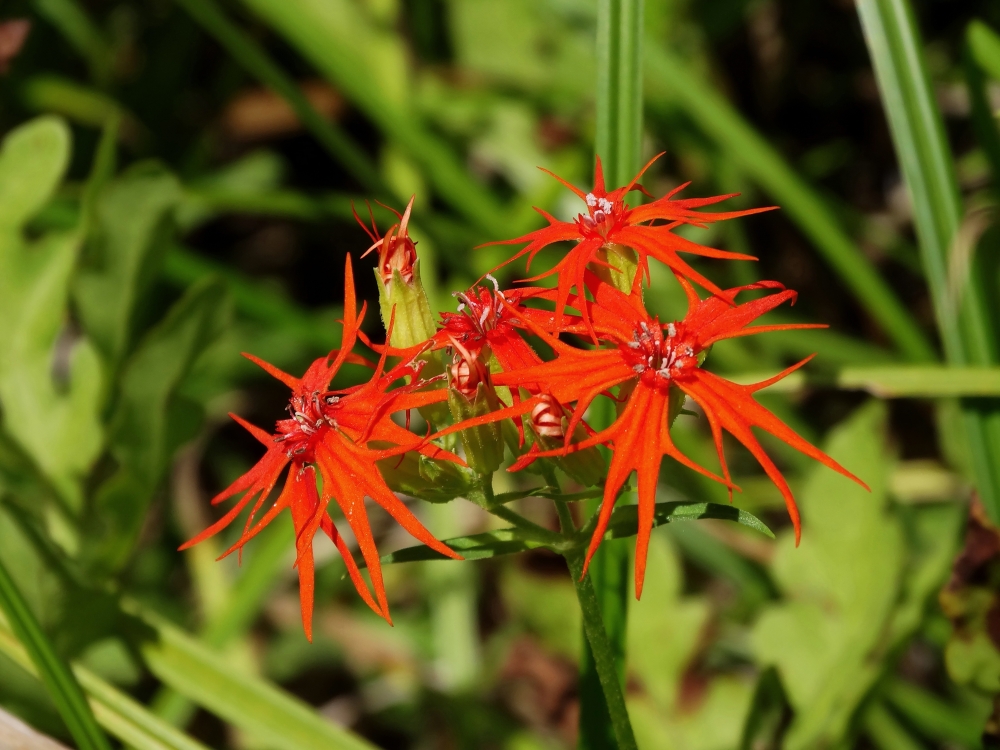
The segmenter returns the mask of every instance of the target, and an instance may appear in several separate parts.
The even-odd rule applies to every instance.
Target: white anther
[[[638,374],[642,374],[645,370],[646,366],[640,363],[633,366],[632,370]]]
[[[596,196],[592,193],[588,193],[585,198],[585,200],[588,206],[593,207],[598,203]]]
[[[598,202],[600,208],[604,213],[608,214],[612,212],[612,203],[605,198],[601,198]]]
[[[632,349],[636,349],[640,348],[641,345],[639,341],[630,341],[632,342],[627,342],[627,346]]]
[[[490,274],[486,274],[485,278],[490,280],[494,287],[496,293],[500,293],[499,285],[495,277]]]
[[[676,327],[674,323],[670,323],[666,326],[668,337],[673,338],[676,334]]]

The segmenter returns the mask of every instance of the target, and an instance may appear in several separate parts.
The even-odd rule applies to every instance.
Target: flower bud
[[[415,242],[408,235],[408,225],[415,196],[410,200],[403,214],[394,211],[399,219],[386,233],[384,237],[380,237],[373,219],[371,230],[354,214],[358,221],[374,242],[365,254],[378,250],[378,265],[374,272],[378,281],[380,310],[384,325],[387,329],[395,308],[395,315],[390,345],[399,348],[405,348],[422,343],[433,336],[435,328],[427,294],[421,282]]]
[[[452,416],[456,423],[482,416],[503,408],[489,377],[489,370],[482,362],[483,355],[470,360],[456,353],[456,360],[449,369],[450,381],[449,400]],[[489,474],[497,470],[503,462],[504,452],[503,421],[465,428],[460,433],[468,464],[479,474]]]
[[[565,433],[569,420],[562,406],[550,394],[539,394],[537,403],[530,414],[530,427],[536,436],[540,448],[544,450],[556,449],[565,444]],[[597,447],[591,447],[558,458],[541,460],[551,460],[569,476],[584,486],[595,486],[606,474],[606,462]],[[588,436],[586,430],[581,424],[574,430],[573,443],[585,440]]]

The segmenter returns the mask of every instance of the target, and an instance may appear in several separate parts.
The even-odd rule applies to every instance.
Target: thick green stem
[[[613,732],[613,741],[618,750],[633,750],[637,747],[626,708],[623,690],[616,662],[616,652],[606,633],[602,609],[590,575],[583,575],[584,555],[582,551],[576,551],[567,555],[567,562],[575,584],[582,615],[584,631],[595,671],[605,698],[607,711]],[[591,724],[581,714],[581,732]],[[581,736],[581,746],[592,740],[592,736],[585,739]],[[581,713],[585,710],[581,702]]]

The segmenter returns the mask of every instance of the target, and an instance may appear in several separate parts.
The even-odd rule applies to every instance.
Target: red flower
[[[384,237],[380,235],[369,206],[371,229],[360,219],[352,204],[352,212],[357,222],[369,236],[373,243],[360,257],[364,257],[374,250],[378,249],[379,259],[379,273],[384,285],[388,288],[392,281],[394,271],[399,271],[403,281],[407,284],[412,282],[415,264],[417,260],[416,243],[408,236],[408,226],[415,195],[409,201],[403,214],[387,206],[382,205],[397,216],[399,222],[391,226]]]
[[[603,539],[619,490],[634,470],[638,476],[639,520],[636,551],[636,596],[641,595],[649,537],[652,527],[659,470],[663,455],[668,455],[692,469],[733,488],[722,447],[722,430],[728,431],[754,455],[783,496],[799,542],[799,516],[791,490],[752,432],[751,427],[761,428],[805,454],[865,486],[863,482],[806,441],[753,399],[753,393],[783,378],[812,358],[806,359],[763,382],[747,386],[735,384],[700,368],[699,355],[716,341],[765,331],[821,327],[812,325],[776,325],[748,327],[757,318],[786,301],[794,301],[796,293],[773,281],[727,290],[723,296],[700,300],[689,283],[678,277],[689,297],[689,311],[683,321],[663,325],[645,311],[637,294],[625,295],[605,283],[591,284],[595,302],[572,297],[569,304],[586,309],[598,336],[612,347],[584,350],[569,346],[535,325],[533,330],[555,349],[556,360],[495,377],[498,385],[543,387],[561,404],[575,402],[575,412],[566,435],[573,435],[573,426],[594,399],[618,385],[626,404],[613,425],[582,441],[558,449],[525,454],[511,469],[522,468],[539,456],[560,456],[611,440],[614,449],[598,521],[587,554],[587,564]],[[707,415],[721,464],[722,478],[688,460],[673,444],[669,430],[670,388],[675,386],[696,401]],[[766,296],[737,306],[728,302],[743,290],[774,290]]]
[[[232,415],[268,449],[254,467],[211,500],[214,505],[241,493],[243,497],[218,521],[180,548],[188,548],[225,528],[256,498],[244,527],[244,534],[223,556],[240,549],[286,508],[290,508],[295,531],[303,627],[310,640],[314,582],[313,537],[321,529],[335,544],[360,595],[372,609],[391,623],[379,559],[365,507],[366,496],[381,506],[416,539],[439,552],[455,559],[462,558],[437,540],[387,486],[377,468],[377,461],[413,450],[432,458],[462,462],[456,455],[435,446],[392,421],[390,414],[446,400],[446,391],[418,391],[423,384],[417,377],[421,363],[415,359],[425,347],[409,349],[402,362],[386,372],[385,352],[376,365],[352,352],[364,310],[357,314],[350,255],[345,270],[345,309],[342,348],[314,362],[300,380],[251,355],[246,356],[292,389],[288,419],[279,420],[272,435]],[[330,500],[335,499],[355,536],[370,573],[375,598],[370,593],[353,558],[327,512]],[[368,383],[339,391],[328,390],[332,379],[346,361],[375,368]],[[284,487],[275,504],[254,524],[254,518],[288,466]],[[387,390],[406,376],[413,376],[410,384]],[[322,496],[317,492],[316,469],[323,481]]]
[[[722,213],[702,213],[694,210],[735,196],[735,194],[693,199],[673,199],[689,182],[648,204],[632,208],[623,199],[631,190],[643,190],[637,181],[659,155],[645,166],[627,186],[606,192],[600,158],[596,161],[595,186],[592,192],[586,193],[550,172],[557,179],[585,202],[587,208],[572,222],[561,221],[537,208],[550,225],[515,239],[490,244],[529,243],[501,266],[526,255],[528,268],[539,251],[553,243],[570,240],[577,243],[553,269],[525,281],[533,281],[558,273],[556,316],[560,320],[571,290],[575,287],[578,294],[583,294],[588,264],[607,265],[599,256],[599,251],[607,245],[617,244],[631,248],[638,254],[640,272],[649,280],[648,257],[652,257],[667,265],[677,274],[691,280],[713,294],[731,302],[727,294],[681,259],[679,252],[720,259],[757,260],[750,256],[705,247],[677,235],[673,230],[681,225],[703,226],[713,222],[772,210],[772,207]],[[584,322],[590,324],[584,310]],[[668,222],[664,224],[650,223],[656,221]]]

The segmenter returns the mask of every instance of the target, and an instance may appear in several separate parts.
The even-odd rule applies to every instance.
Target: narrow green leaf
[[[148,633],[137,645],[148,667],[158,679],[226,721],[247,732],[263,745],[278,750],[374,750],[372,745],[320,716],[316,711],[298,699],[254,676],[234,670],[232,665],[212,650],[133,602],[128,602],[126,608],[147,626]]]
[[[449,144],[430,131],[404,101],[406,68],[399,56],[402,52],[392,47],[396,39],[387,39],[369,27],[356,6],[343,0],[244,0],[244,4],[279,33],[370,118],[389,139],[397,144],[420,166],[437,192],[461,214],[485,229],[502,234],[506,229],[502,208],[487,189],[475,181]],[[398,75],[386,74],[386,67],[399,61]],[[386,93],[386,87],[391,87],[400,97],[393,98]],[[195,5],[195,0],[183,0],[188,5]]]
[[[107,81],[113,61],[113,53],[110,45],[98,27],[83,8],[74,0],[34,0],[34,6],[38,13],[55,27],[87,62],[93,79],[99,84]]]
[[[107,740],[99,728],[78,684],[68,667],[57,655],[2,563],[0,563],[0,605],[12,629],[28,654],[72,736],[82,750],[111,750]]]
[[[88,515],[89,532],[86,536],[87,549],[84,555],[90,564],[100,569],[116,570],[129,558],[148,505],[175,448],[194,434],[200,421],[199,407],[176,399],[176,391],[194,360],[218,334],[227,308],[223,285],[219,281],[209,280],[192,287],[167,315],[145,338],[127,363],[122,376],[121,390],[111,429],[111,451],[120,468],[98,490],[95,500],[97,512]]]
[[[729,520],[763,533],[770,538],[774,538],[773,532],[760,520],[748,512],[729,505],[723,505],[715,503],[666,502],[656,504],[653,525],[654,527],[675,521],[686,520],[713,519]],[[638,516],[638,505],[624,505],[616,508],[612,515],[605,538],[610,539],[634,536],[637,532]]]
[[[952,157],[945,138],[943,121],[935,102],[922,49],[923,45],[909,0],[858,0],[857,6],[903,175],[913,204],[913,213],[922,257],[946,357],[951,364],[984,366],[998,363],[997,333],[992,322],[987,274],[978,259],[958,241],[963,210]],[[965,400],[962,411],[970,459],[979,495],[992,519],[1000,523],[1000,428],[1000,402],[978,403]]]
[[[1000,81],[1000,36],[980,20],[975,20],[969,24],[967,31],[967,41],[977,64],[994,80]]]
[[[111,734],[126,743],[135,750],[208,750],[205,746],[154,716],[142,705],[82,666],[73,665],[73,673],[89,700],[89,706],[98,722]],[[24,646],[0,626],[0,652],[36,676],[38,671]]]
[[[773,393],[795,393],[810,387],[865,391],[880,398],[921,398],[988,397],[1000,396],[1000,367],[897,366],[845,367],[831,374],[805,372],[801,370],[761,391]],[[767,379],[774,373],[743,373],[725,376],[734,382],[742,384],[753,384]]]
[[[783,729],[791,713],[791,708],[776,669],[772,666],[764,670],[759,677],[752,702],[744,724],[739,750],[780,750]]]
[[[376,193],[389,194],[374,164],[365,156],[364,151],[345,133],[316,110],[298,86],[266,53],[251,37],[230,21],[213,0],[178,0],[181,6],[207,31],[218,40],[241,66],[287,101],[303,124],[331,154],[340,163],[362,184]]]
[[[151,286],[171,243],[172,225],[171,214],[180,197],[180,186],[173,175],[158,166],[140,165],[104,187],[95,200],[91,239],[86,252],[86,264],[76,278],[75,296],[82,324],[114,372],[134,336],[130,326],[135,312]]]
[[[511,528],[493,531],[480,534],[443,540],[444,544],[462,555],[465,560],[479,560],[531,550],[550,545],[536,539],[522,529]],[[401,549],[380,558],[382,564],[388,564],[432,560],[444,560],[451,559],[424,545],[418,545]]]
[[[916,728],[928,738],[941,741],[956,741],[967,747],[977,747],[981,739],[981,729],[977,716],[971,714],[965,709],[947,702],[943,699],[914,684],[895,678],[888,682],[883,692],[885,700],[895,708]]]
[[[865,732],[876,748],[880,750],[924,750],[923,744],[916,740],[891,712],[879,701],[871,705],[865,713],[862,723]]]
[[[934,351],[918,324],[875,267],[848,235],[834,214],[812,186],[799,176],[778,151],[741,116],[733,106],[682,61],[660,46],[648,45],[645,57],[647,90],[652,102],[680,107],[705,134],[716,142],[729,159],[773,197],[797,224],[868,312],[880,325],[907,359],[918,361],[935,359]]]
[[[991,71],[994,78],[1000,75],[1000,37],[982,22],[975,20],[967,26],[965,43],[963,47],[963,70],[969,95],[973,126],[978,140],[989,161],[992,174],[992,184],[994,195],[1000,193],[1000,131],[987,93],[987,80],[982,71]]]

